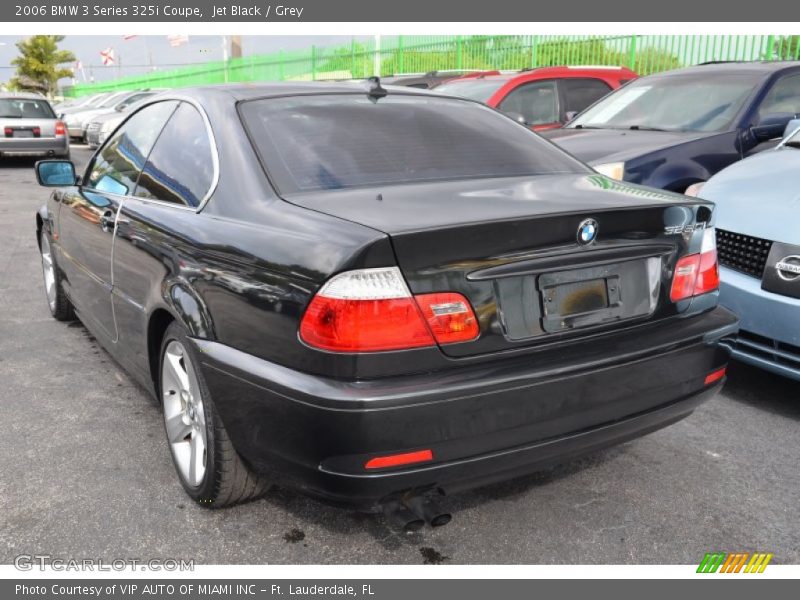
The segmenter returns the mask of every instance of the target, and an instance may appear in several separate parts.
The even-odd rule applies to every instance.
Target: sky
[[[166,36],[138,36],[126,41],[122,36],[97,35],[87,36],[72,35],[65,37],[59,48],[71,50],[83,64],[83,73],[77,73],[77,81],[82,82],[84,73],[87,80],[103,81],[121,76],[141,74],[148,71],[154,65],[161,69],[169,69],[188,64],[219,60],[223,59],[222,36],[189,36],[189,43],[176,48],[170,47]],[[352,38],[348,36],[265,36],[242,36],[242,47],[243,55],[272,53],[277,51],[307,48],[313,45],[324,47],[349,43]],[[11,60],[19,54],[14,44],[25,36],[0,36],[0,84],[14,76],[15,70],[11,65]],[[102,66],[101,51],[113,46],[119,66]]]

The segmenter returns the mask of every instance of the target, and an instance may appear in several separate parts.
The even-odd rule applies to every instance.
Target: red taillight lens
[[[33,127],[32,131],[34,136],[36,137],[40,137],[41,135],[41,128],[39,127]]]
[[[670,296],[671,300],[675,302],[717,290],[719,286],[719,276],[715,237],[715,230],[711,228],[704,231],[701,253],[683,257],[678,261],[674,273]]]
[[[456,293],[434,293],[414,296],[437,342],[441,344],[455,343],[473,340],[479,336],[479,326],[471,305],[463,295]]]
[[[55,134],[57,137],[60,136],[65,136],[67,132],[66,127],[64,123],[60,121],[58,121],[55,125]]]
[[[367,461],[365,465],[365,469],[372,469],[385,468],[430,461],[433,460],[433,454],[431,450],[427,449],[413,452],[377,457],[373,458]]]
[[[4,130],[4,135],[8,137],[13,135],[13,128],[11,127],[5,127]]]
[[[393,267],[345,272],[334,277],[321,288],[307,308],[300,325],[300,337],[307,345],[326,350],[340,352],[374,352],[424,347],[472,340],[479,336],[479,327],[471,306],[465,297],[456,293],[437,293],[412,296],[398,268]]]
[[[347,299],[329,298],[317,295],[310,304],[303,318],[300,329],[301,338],[309,345],[322,349],[341,352],[360,352],[383,351],[430,346],[434,346],[434,341],[421,316],[412,298],[383,299]]]
[[[717,254],[716,249],[702,253],[700,256],[699,270],[696,283],[695,284],[694,295],[698,295],[717,290],[720,282],[719,275]]]

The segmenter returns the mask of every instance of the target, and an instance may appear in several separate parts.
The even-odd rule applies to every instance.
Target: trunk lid
[[[710,221],[710,204],[698,199],[612,180],[599,174],[586,174],[441,182],[296,194],[285,197],[292,203],[379,230],[390,236],[399,265],[413,294],[448,291],[461,293],[469,299],[480,323],[481,335],[476,341],[441,346],[447,356],[462,357],[534,345],[620,327],[627,324],[672,316],[680,308],[668,300],[673,267],[680,256],[697,250],[696,224]],[[578,241],[580,225],[590,219],[597,226],[596,239],[585,245]]]

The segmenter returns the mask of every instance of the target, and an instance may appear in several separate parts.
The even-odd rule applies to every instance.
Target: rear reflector
[[[705,381],[705,385],[709,385],[714,383],[720,380],[725,376],[726,372],[726,367],[717,370],[713,372],[706,376]]]
[[[719,286],[719,277],[718,264],[715,240],[715,231],[712,227],[704,231],[703,241],[700,253],[682,257],[677,264],[674,273],[670,296],[671,300],[675,302],[717,290]]]
[[[427,449],[418,451],[406,453],[376,457],[367,461],[365,465],[365,469],[379,469],[430,461],[433,460],[433,454],[431,450]]]
[[[412,296],[398,267],[366,269],[342,273],[329,280],[314,297],[307,308],[300,325],[300,338],[309,345],[321,349],[338,352],[377,352],[425,347],[473,340],[479,336],[479,326],[471,305],[462,294],[448,292]]]

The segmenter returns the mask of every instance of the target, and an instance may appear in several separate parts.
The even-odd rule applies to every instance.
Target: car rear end
[[[728,353],[716,343],[737,330],[737,317],[717,306],[718,277],[710,203],[617,182],[596,174],[505,117],[473,102],[399,94],[367,103],[345,93],[339,97],[286,98],[244,103],[239,110],[267,172],[283,197],[293,204],[368,228],[376,234],[374,246],[359,253],[380,258],[368,268],[335,268],[310,295],[297,323],[298,347],[284,350],[295,364],[268,360],[222,343],[198,340],[210,387],[239,453],[258,471],[280,470],[308,490],[331,499],[373,507],[401,496],[435,490],[447,493],[508,478],[648,433],[687,416],[722,385]],[[372,141],[356,131],[380,132]]]
[[[69,156],[69,142],[65,125],[62,121],[58,120],[49,103],[41,97],[6,95],[0,97],[0,155],[40,155],[58,157]]]

